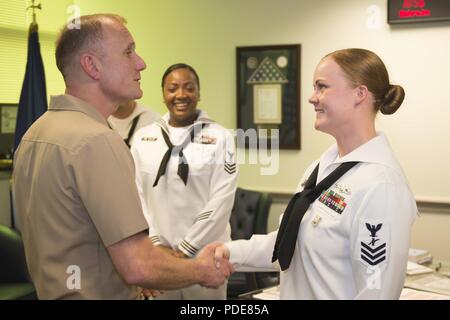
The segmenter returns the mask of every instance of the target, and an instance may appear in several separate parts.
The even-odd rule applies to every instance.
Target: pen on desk
[[[442,266],[441,262],[439,262],[435,268],[435,271],[438,272],[440,271],[438,270],[440,270]]]

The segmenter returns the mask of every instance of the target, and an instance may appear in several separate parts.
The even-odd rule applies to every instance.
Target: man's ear
[[[88,76],[95,80],[99,80],[100,76],[101,63],[99,59],[94,55],[89,53],[82,53],[80,56],[80,63],[83,70]]]
[[[367,87],[363,85],[362,85],[355,87],[355,101],[357,105],[358,105],[366,99],[369,93],[369,91]]]

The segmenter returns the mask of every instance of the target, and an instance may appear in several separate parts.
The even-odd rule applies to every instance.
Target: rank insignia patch
[[[332,190],[324,190],[318,199],[318,200],[329,208],[336,212],[340,214],[343,212],[347,205],[345,201],[345,197]]]
[[[366,221],[360,223],[359,253],[361,262],[369,266],[376,266],[380,264],[387,259],[387,244],[388,242],[386,238],[387,230],[387,225],[379,222],[370,222]]]
[[[234,159],[235,155],[233,152],[226,151],[226,157],[224,163],[224,170],[230,175],[235,173],[236,171],[236,163]]]
[[[225,171],[229,174],[230,174],[230,175],[235,173],[236,171],[236,163],[229,163],[225,161],[224,168]]]

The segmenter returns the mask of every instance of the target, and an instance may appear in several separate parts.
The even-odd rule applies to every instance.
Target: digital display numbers
[[[388,23],[390,24],[434,21],[439,21],[450,20],[450,0],[388,0]]]

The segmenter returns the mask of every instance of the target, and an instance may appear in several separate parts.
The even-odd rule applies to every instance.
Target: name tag
[[[141,141],[147,141],[152,142],[157,141],[157,137],[143,137],[142,136]]]

